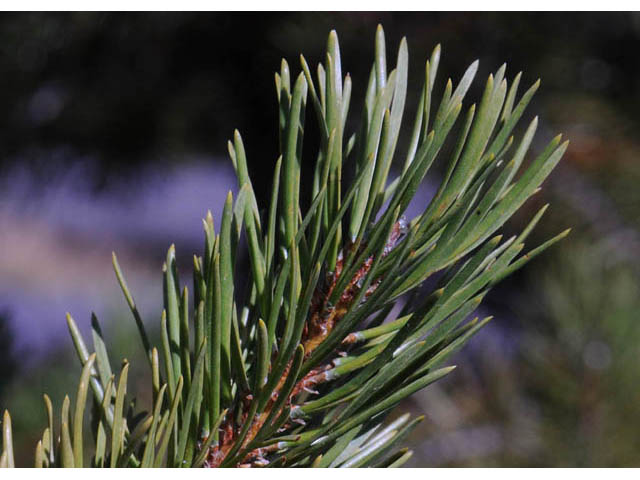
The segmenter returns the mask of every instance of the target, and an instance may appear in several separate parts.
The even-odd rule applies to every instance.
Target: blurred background
[[[441,92],[448,75],[457,82],[467,65],[479,57],[481,68],[469,97],[477,100],[486,76],[507,61],[509,78],[523,70],[523,87],[542,77],[542,85],[522,122],[541,116],[534,152],[561,131],[571,142],[568,153],[539,193],[505,228],[515,232],[546,201],[553,204],[530,241],[538,243],[569,226],[573,234],[495,289],[486,299],[480,314],[496,317],[455,359],[456,373],[411,398],[401,407],[427,417],[409,440],[415,452],[411,466],[640,466],[640,194],[639,130],[640,116],[640,15],[628,13],[307,13],[207,14],[3,13],[0,17],[0,409],[11,409],[19,464],[28,464],[46,419],[41,393],[48,392],[59,409],[65,391],[74,396],[80,369],[65,327],[64,313],[69,311],[87,334],[92,310],[101,321],[114,363],[126,356],[132,363],[133,388],[143,405],[148,396],[142,350],[111,267],[110,251],[115,250],[148,328],[158,324],[162,295],[161,266],[167,247],[175,242],[185,283],[190,279],[191,256],[202,248],[201,219],[209,208],[217,220],[228,189],[236,190],[225,146],[235,127],[243,133],[257,194],[266,202],[272,168],[277,155],[277,115],[273,74],[284,56],[297,73],[299,52],[314,66],[321,59],[328,32],[335,27],[340,37],[343,69],[353,77],[352,122],[358,119],[373,53],[373,39],[377,23],[384,25],[391,63],[402,35],[407,37],[410,55],[409,98],[405,119],[411,119],[422,81],[424,62],[437,42],[443,49],[436,91]],[[422,194],[426,200],[439,180],[437,169],[427,177]]]

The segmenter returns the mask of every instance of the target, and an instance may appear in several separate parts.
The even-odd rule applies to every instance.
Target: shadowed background
[[[452,362],[460,365],[455,374],[415,395],[400,407],[427,417],[410,439],[414,466],[639,466],[640,383],[639,270],[640,229],[639,151],[640,64],[634,59],[640,45],[640,18],[637,14],[489,13],[410,13],[111,14],[97,13],[50,14],[2,14],[0,18],[0,380],[0,409],[11,408],[19,463],[28,463],[46,418],[40,395],[47,390],[58,408],[65,391],[73,395],[80,369],[66,331],[64,312],[69,311],[86,332],[92,310],[104,325],[113,363],[125,357],[132,361],[132,390],[143,405],[149,394],[139,340],[110,266],[110,252],[115,249],[147,325],[157,325],[162,301],[161,264],[168,245],[175,242],[182,272],[188,273],[192,254],[202,248],[201,219],[209,208],[217,220],[228,189],[236,190],[225,143],[236,127],[242,132],[257,195],[266,203],[272,170],[277,154],[277,115],[273,74],[284,56],[297,74],[299,52],[314,66],[321,59],[328,32],[335,27],[340,37],[343,69],[353,78],[350,131],[356,126],[373,57],[373,37],[377,23],[384,25],[390,64],[402,35],[409,42],[409,93],[404,123],[411,121],[422,80],[424,62],[437,42],[443,48],[436,89],[439,95],[449,75],[456,81],[473,60],[480,58],[480,70],[469,97],[478,100],[486,76],[506,61],[509,79],[522,70],[524,87],[542,77],[542,85],[522,121],[542,117],[534,151],[560,131],[572,141],[566,156],[537,197],[531,200],[506,228],[506,234],[519,227],[546,201],[553,204],[531,240],[539,242],[570,226],[572,235],[491,292],[481,310],[496,317]],[[426,202],[438,181],[437,169],[428,175],[416,203]],[[314,151],[313,120],[308,114],[306,158]]]

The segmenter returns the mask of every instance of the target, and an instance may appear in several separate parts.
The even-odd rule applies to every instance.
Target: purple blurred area
[[[95,170],[91,158],[77,158],[71,169],[62,169],[43,184],[27,169],[16,167],[2,179],[0,189],[0,311],[7,312],[17,351],[28,352],[33,360],[42,358],[66,336],[65,312],[69,312],[85,324],[92,310],[101,319],[107,320],[127,308],[111,268],[111,251],[115,251],[141,310],[156,313],[162,300],[161,268],[162,257],[171,243],[176,243],[179,261],[189,267],[192,253],[200,253],[203,237],[201,220],[208,209],[218,219],[228,191],[236,188],[231,164],[203,156],[190,158],[179,167],[145,167],[127,181],[112,182],[98,192],[92,191]],[[65,152],[50,153],[51,162]]]

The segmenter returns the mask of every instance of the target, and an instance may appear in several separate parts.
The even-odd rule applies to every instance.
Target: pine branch
[[[512,134],[539,82],[517,99],[521,73],[508,88],[505,64],[489,77],[479,104],[463,105],[478,68],[477,60],[467,70],[456,87],[449,78],[439,104],[433,100],[441,50],[438,45],[426,64],[424,81],[403,168],[394,174],[393,165],[407,95],[408,49],[405,38],[400,43],[395,68],[388,67],[383,29],[376,31],[375,53],[359,127],[351,137],[346,132],[352,89],[350,75],[343,76],[337,33],[330,32],[325,60],[314,77],[304,57],[300,57],[302,71],[294,80],[286,60],[275,77],[279,112],[280,155],[275,164],[270,204],[260,206],[253,190],[244,143],[237,130],[228,146],[240,189],[236,198],[229,192],[217,233],[210,213],[204,221],[205,252],[194,258],[193,298],[180,284],[174,246],[170,246],[163,269],[164,307],[160,324],[162,345],[153,347],[114,253],[113,262],[117,278],[135,320],[151,370],[153,406],[137,415],[127,406],[127,362],[115,378],[98,320],[92,317],[93,354],[70,316],[66,320],[83,368],[72,423],[68,398],[63,406],[60,435],[56,435],[50,401],[45,397],[49,423],[36,447],[35,466],[82,466],[85,454],[82,421],[89,387],[93,398],[94,447],[91,466],[248,467],[270,466],[317,467],[401,466],[412,453],[397,447],[420,420],[405,415],[387,425],[384,420],[400,401],[454,370],[442,364],[490,319],[469,319],[491,287],[567,234],[568,230],[521,256],[525,239],[547,208],[541,209],[519,236],[504,240],[497,230],[539,189],[568,146],[556,136],[526,169],[522,167],[539,122],[534,117],[519,142]],[[408,220],[404,215],[411,200],[446,144],[453,148],[436,194],[420,215]],[[316,117],[321,139],[312,179],[301,179],[306,112],[309,101]],[[238,245],[245,236],[250,264],[248,297],[241,299],[235,286],[247,278],[237,270]],[[13,466],[10,417],[4,414],[1,466]],[[306,212],[300,201],[301,185],[311,185],[312,199]],[[436,277],[438,286],[426,292],[423,282]],[[355,173],[348,182],[344,169]]]

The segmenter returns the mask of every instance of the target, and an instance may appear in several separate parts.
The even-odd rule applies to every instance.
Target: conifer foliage
[[[536,131],[537,117],[516,137],[512,134],[540,82],[518,95],[521,73],[508,83],[505,64],[489,77],[478,105],[462,103],[479,67],[477,61],[470,65],[456,86],[450,79],[439,97],[434,93],[441,51],[438,45],[425,65],[423,86],[402,159],[395,155],[405,108],[408,72],[408,48],[404,38],[398,48],[395,66],[388,65],[383,29],[379,26],[375,38],[375,55],[356,132],[347,131],[352,84],[349,74],[343,76],[337,33],[330,32],[324,61],[314,72],[301,55],[301,72],[295,76],[284,59],[275,80],[279,110],[278,127],[281,154],[275,163],[269,204],[259,205],[253,190],[244,142],[237,130],[227,147],[239,181],[237,195],[228,194],[220,220],[208,214],[203,222],[205,238],[203,255],[193,257],[193,289],[180,285],[174,245],[169,248],[163,268],[164,307],[160,321],[161,343],[153,346],[115,254],[112,258],[116,276],[135,320],[148,361],[153,400],[145,412],[130,408],[127,361],[115,372],[97,318],[92,316],[92,345],[83,339],[71,315],[66,319],[82,368],[74,404],[66,397],[59,414],[44,395],[48,423],[35,449],[35,467],[155,467],[327,467],[400,466],[412,455],[401,443],[421,419],[403,415],[390,422],[386,419],[400,401],[454,370],[444,362],[488,321],[471,315],[491,287],[567,234],[568,230],[522,255],[525,240],[547,208],[542,208],[519,235],[505,240],[497,231],[536,192],[568,147],[557,136],[524,168],[523,163]],[[405,218],[406,208],[442,150],[444,173],[434,197],[415,218]],[[303,178],[303,143],[306,123],[319,128],[319,145],[311,178]],[[0,466],[15,466],[10,415],[4,412]],[[246,242],[250,271],[236,268]],[[91,410],[93,432],[83,431],[84,410]],[[301,203],[301,185],[311,193],[308,208]]]

